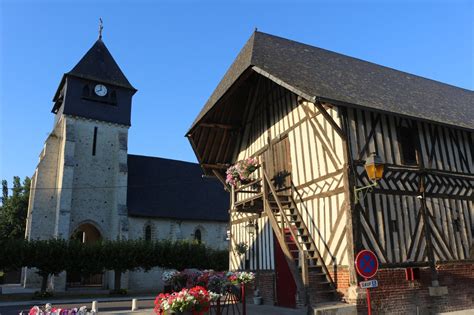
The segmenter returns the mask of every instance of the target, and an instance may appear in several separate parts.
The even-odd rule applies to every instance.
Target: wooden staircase
[[[336,289],[333,281],[310,232],[304,221],[295,201],[289,192],[281,191],[278,193],[264,169],[262,171],[263,182],[262,189],[264,207],[264,211],[268,216],[274,232],[287,261],[291,272],[295,280],[300,298],[305,305],[335,300],[336,294]]]

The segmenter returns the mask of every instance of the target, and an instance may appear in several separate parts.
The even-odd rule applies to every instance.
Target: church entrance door
[[[103,287],[103,274],[98,274],[85,276],[75,272],[67,272],[67,287],[83,287],[87,286],[96,287]],[[84,223],[77,228],[71,235],[71,239],[80,241],[83,243],[93,243],[101,240],[102,238],[100,231],[93,225],[89,223]]]

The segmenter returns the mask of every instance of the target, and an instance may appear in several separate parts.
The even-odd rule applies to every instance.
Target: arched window
[[[146,241],[151,241],[152,237],[152,230],[150,225],[147,225],[145,228],[145,237],[144,237]]]
[[[202,238],[201,231],[200,229],[196,229],[194,235],[195,242],[196,241],[200,244],[202,242]]]
[[[90,90],[88,85],[86,85],[83,87],[82,96],[85,97],[89,97],[90,95]]]

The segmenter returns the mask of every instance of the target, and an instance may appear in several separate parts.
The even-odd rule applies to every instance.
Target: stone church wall
[[[76,147],[72,162],[74,166],[74,176],[72,184],[74,188],[71,203],[71,216],[69,233],[73,232],[81,223],[91,223],[96,226],[101,233],[103,238],[110,239],[116,239],[119,235],[118,219],[120,215],[119,210],[118,190],[124,185],[122,194],[126,196],[126,172],[120,172],[120,164],[126,163],[126,147],[125,154],[120,154],[124,151],[120,148],[119,141],[120,134],[127,133],[128,127],[98,121],[76,118],[68,118],[74,121],[74,132],[76,140]],[[123,183],[121,176],[125,176],[125,183]],[[95,150],[93,150],[95,133]]]
[[[57,192],[54,188],[57,187],[57,179],[60,150],[62,139],[63,121],[60,121],[45,141],[43,148],[39,156],[39,162],[33,176],[30,193],[29,208],[27,219],[26,238],[30,240],[37,239],[48,239],[53,237],[55,226],[55,217],[57,197]],[[36,188],[43,188],[37,191]],[[45,188],[51,188],[53,189],[43,189]]]

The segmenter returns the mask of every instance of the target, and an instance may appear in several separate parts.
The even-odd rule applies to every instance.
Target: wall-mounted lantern
[[[372,190],[377,185],[377,181],[381,179],[383,175],[384,169],[384,164],[381,158],[374,152],[367,158],[367,159],[364,165],[366,172],[368,177],[371,182],[369,185],[362,187],[357,188],[356,186],[354,189],[355,203],[357,203],[362,199],[359,199],[359,192],[366,191],[362,198],[363,199],[367,193],[367,192]]]
[[[251,219],[248,224],[245,227],[246,230],[248,234],[252,236],[256,234],[257,230],[257,226],[256,223],[254,223]]]

